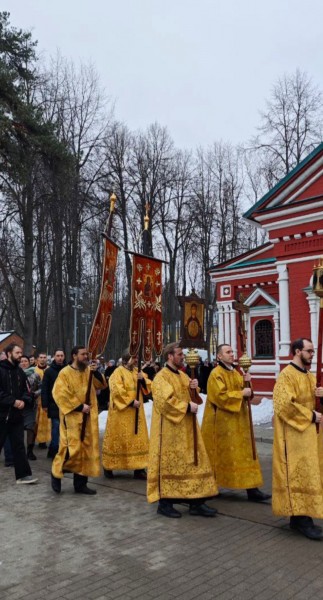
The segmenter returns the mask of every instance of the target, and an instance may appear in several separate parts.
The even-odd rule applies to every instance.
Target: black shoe
[[[269,500],[272,496],[263,492],[257,488],[250,488],[252,489],[247,489],[248,501],[257,502],[263,502]]]
[[[61,479],[54,477],[51,473],[51,486],[54,492],[58,494],[61,492]]]
[[[147,480],[147,474],[145,470],[143,469],[139,469],[141,470],[134,470],[134,479],[143,480]]]
[[[218,511],[215,509],[209,507],[205,504],[201,504],[197,505],[195,504],[191,504],[189,510],[189,514],[192,516],[197,516],[212,517],[216,516],[216,515]]]
[[[83,487],[79,489],[75,489],[75,493],[89,495],[96,495],[97,493],[97,491],[93,489],[89,488],[86,486]]]
[[[301,517],[290,517],[290,528],[298,531],[305,536],[310,539],[315,540],[323,540],[323,535],[322,528],[315,525],[310,517],[305,517],[299,516]]]
[[[33,445],[31,445],[27,447],[27,459],[33,461],[37,460],[37,458],[33,452]]]
[[[56,455],[58,451],[58,447],[57,449],[50,446],[49,446],[47,454],[47,458],[53,459]]]
[[[39,449],[47,449],[47,445],[44,441],[44,443],[39,443],[38,445]]]
[[[181,518],[182,514],[180,512],[173,508],[173,506],[171,503],[167,504],[164,503],[162,504],[159,503],[157,510],[157,513],[170,518]]]
[[[113,471],[112,470],[108,470],[104,469],[104,476],[109,479],[113,479],[114,477]]]

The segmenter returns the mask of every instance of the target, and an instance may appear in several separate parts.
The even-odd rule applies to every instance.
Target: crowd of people
[[[53,492],[60,494],[64,472],[72,473],[75,493],[94,495],[96,490],[88,486],[88,477],[99,477],[102,465],[106,478],[114,478],[120,470],[132,471],[135,479],[146,481],[148,503],[158,502],[157,513],[169,518],[181,518],[182,512],[173,505],[187,504],[191,516],[214,517],[217,511],[206,502],[217,495],[219,486],[232,489],[245,489],[250,502],[268,502],[272,496],[259,489],[263,483],[261,467],[253,446],[248,411],[254,401],[250,374],[241,375],[234,365],[234,353],[229,343],[218,346],[216,366],[200,363],[199,376],[191,380],[184,363],[184,351],[177,342],[165,346],[162,363],[146,363],[139,372],[137,359],[126,351],[119,361],[89,360],[87,349],[82,346],[74,347],[67,365],[63,349],[56,349],[49,366],[45,352],[34,357],[25,356],[19,346],[11,343],[0,357],[0,451],[4,448],[6,466],[14,466],[17,484],[33,484],[38,480],[32,474],[29,462],[35,460],[34,447],[47,448],[47,457],[52,459],[51,484]],[[273,514],[290,518],[290,527],[313,540],[323,539],[322,529],[313,522],[313,518],[323,518],[323,489],[321,467],[323,463],[322,418],[315,399],[323,399],[323,387],[317,387],[310,369],[314,353],[312,341],[300,337],[291,346],[292,360],[279,375],[274,389],[273,504]],[[98,420],[99,410],[108,408],[108,416],[103,442],[101,460]],[[199,393],[205,389],[208,393],[201,429],[196,418],[201,401]],[[144,403],[153,401],[151,431],[148,435]]]

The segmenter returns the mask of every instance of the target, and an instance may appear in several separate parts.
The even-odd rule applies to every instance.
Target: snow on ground
[[[263,398],[261,404],[252,406],[253,423],[256,425],[266,424],[270,423],[273,415],[273,405],[272,400],[267,398]],[[146,416],[148,431],[150,431],[151,420],[153,403],[150,401],[144,405],[144,407]],[[102,411],[99,416],[99,428],[101,432],[104,432],[106,426],[107,416],[107,411]],[[206,395],[200,394],[204,401],[203,405],[199,406],[198,415],[198,420],[201,426],[205,405]]]

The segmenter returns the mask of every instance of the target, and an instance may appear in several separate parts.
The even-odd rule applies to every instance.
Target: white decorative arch
[[[244,302],[246,306],[250,307],[250,310],[255,310],[260,308],[264,309],[268,309],[270,306],[274,309],[279,310],[279,304],[273,297],[260,287],[257,287],[247,298]],[[262,307],[255,307],[251,306],[260,298],[262,298],[267,301],[267,305],[262,305]]]

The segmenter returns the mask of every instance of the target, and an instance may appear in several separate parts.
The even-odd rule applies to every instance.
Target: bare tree
[[[266,110],[261,113],[261,123],[258,129],[259,133],[252,141],[252,147],[257,150],[261,150],[267,167],[277,180],[286,174],[300,162],[302,158],[308,154],[322,138],[322,93],[312,82],[308,74],[297,69],[294,74],[286,75],[275,83],[270,99],[266,103]]]

